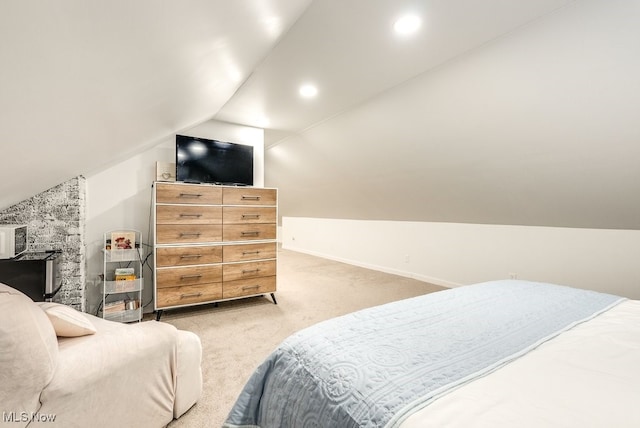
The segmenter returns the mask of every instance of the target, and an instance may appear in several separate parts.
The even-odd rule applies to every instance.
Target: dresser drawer
[[[222,240],[222,225],[192,225],[186,224],[182,225],[168,224],[158,224],[156,227],[156,234],[157,244],[168,244],[195,243],[218,242]]]
[[[234,281],[234,280],[268,276],[272,276],[276,275],[276,260],[271,260],[269,261],[256,261],[252,262],[227,264],[223,265],[223,281]]]
[[[270,243],[252,244],[228,245],[223,247],[223,262],[232,262],[253,260],[262,259],[269,259],[276,258],[277,250],[277,245],[274,241]]]
[[[223,299],[247,296],[257,294],[275,292],[276,290],[276,279],[275,275],[270,277],[264,277],[252,279],[231,281],[232,282],[225,282],[223,288]]]
[[[223,188],[223,205],[276,205],[277,197],[277,193],[276,189],[254,188],[238,187],[240,188]]]
[[[158,205],[156,208],[156,224],[222,224],[222,207],[218,206],[181,205]]]
[[[223,209],[223,224],[242,224],[265,223],[276,223],[276,207],[237,207],[239,206],[229,207],[224,206]]]
[[[238,241],[259,240],[276,239],[276,224],[252,224],[250,225],[225,225],[223,232],[223,241]]]
[[[216,282],[222,282],[222,265],[208,265],[185,267],[156,269],[156,288],[163,288],[187,285],[192,285]]]
[[[166,184],[156,183],[156,203],[163,203],[192,204],[204,204],[219,205],[222,201],[222,188],[214,186],[171,184]]]
[[[182,266],[202,264],[220,263],[223,259],[223,250],[222,246],[193,246],[189,247],[172,247],[156,248],[156,266],[160,267],[175,266]]]
[[[221,299],[223,295],[221,282],[208,284],[185,286],[157,289],[156,296],[156,307],[159,308],[208,302]]]

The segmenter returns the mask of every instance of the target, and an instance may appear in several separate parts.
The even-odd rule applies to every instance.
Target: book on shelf
[[[115,280],[118,281],[129,281],[137,279],[135,274],[130,274],[132,275],[126,274],[128,275],[115,275]]]
[[[135,269],[131,267],[132,268],[116,268],[115,271],[115,275],[131,275],[135,274]]]
[[[118,300],[120,301],[109,302],[104,304],[103,313],[105,314],[109,314],[118,312],[126,310],[125,309],[125,301],[123,300]]]

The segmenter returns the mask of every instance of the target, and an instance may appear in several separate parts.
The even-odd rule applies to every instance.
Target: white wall
[[[101,298],[101,284],[98,278],[103,269],[101,248],[104,233],[111,230],[134,229],[142,231],[144,243],[151,244],[150,229],[152,184],[156,176],[156,162],[175,162],[175,134],[146,151],[127,160],[87,177],[86,241],[87,273],[87,311],[94,313]],[[254,182],[257,187],[264,186],[264,130],[214,121],[209,121],[194,127],[177,133],[187,135],[252,145],[254,149]],[[145,287],[143,298],[145,304],[152,300],[152,288],[151,271],[145,269]],[[146,311],[152,310],[152,305],[148,305]],[[149,252],[152,247],[146,247]]]
[[[582,288],[622,295],[640,300],[640,231],[519,226],[423,222],[375,221],[283,217],[281,235],[283,248],[316,255],[361,266],[414,278],[449,287],[506,278],[513,274],[519,279],[557,283]]]

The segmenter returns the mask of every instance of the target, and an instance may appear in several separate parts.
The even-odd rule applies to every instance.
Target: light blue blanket
[[[323,322],[292,335],[258,368],[249,380],[230,413],[224,427],[388,427],[397,426],[409,415],[450,389],[483,375],[520,356],[560,333],[607,310],[624,299],[616,296],[548,284],[519,281],[495,281],[443,291],[367,309]]]

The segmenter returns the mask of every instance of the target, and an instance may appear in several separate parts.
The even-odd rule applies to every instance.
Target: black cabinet
[[[22,292],[35,301],[41,301],[50,300],[59,290],[61,285],[60,264],[62,255],[60,251],[48,251],[44,252],[28,252],[11,259],[0,259],[0,282],[4,283]]]

